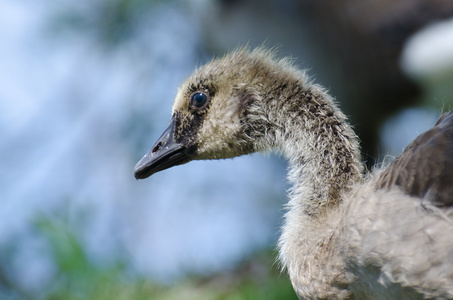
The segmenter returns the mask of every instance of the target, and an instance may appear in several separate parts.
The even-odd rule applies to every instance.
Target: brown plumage
[[[451,112],[443,115],[437,122],[435,127],[419,136],[406,148],[404,152],[395,159],[387,169],[380,174],[377,184],[377,188],[390,188],[397,186],[412,196],[421,198],[428,197],[434,205],[441,207],[453,207],[453,113]]]
[[[277,60],[271,52],[261,49],[250,51],[242,49],[201,67],[181,85],[175,100],[171,124],[152,148],[136,166],[135,175],[138,179],[145,178],[159,171],[197,159],[217,159],[233,157],[259,151],[273,150],[288,158],[290,169],[288,177],[292,186],[279,245],[280,260],[288,272],[297,295],[304,299],[422,299],[426,298],[453,299],[453,183],[452,178],[453,112],[443,116],[433,129],[421,135],[384,170],[363,176],[357,138],[344,116],[324,89],[310,81],[305,74],[294,67],[286,60]]]

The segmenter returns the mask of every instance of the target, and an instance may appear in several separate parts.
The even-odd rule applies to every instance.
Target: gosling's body
[[[453,115],[446,116],[427,136],[420,138],[385,170],[363,178],[357,138],[344,116],[323,88],[309,81],[305,74],[284,60],[277,61],[269,51],[259,49],[251,52],[240,50],[210,63],[196,71],[180,88],[175,100],[171,125],[151,150],[136,166],[136,178],[144,178],[164,169],[193,160],[227,158],[259,151],[274,150],[284,155],[289,161],[290,198],[279,244],[281,262],[288,271],[297,296],[307,299],[393,299],[453,298],[453,190],[448,186],[453,185]],[[433,163],[446,166],[442,172],[432,171]],[[434,149],[442,148],[435,155],[431,154]],[[429,143],[431,148],[425,150],[424,145]]]

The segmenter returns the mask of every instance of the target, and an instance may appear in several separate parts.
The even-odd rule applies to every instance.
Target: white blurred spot
[[[453,18],[443,21],[434,23],[424,28],[411,37],[406,44],[403,50],[400,63],[403,70],[407,75],[413,78],[428,77],[453,69]]]

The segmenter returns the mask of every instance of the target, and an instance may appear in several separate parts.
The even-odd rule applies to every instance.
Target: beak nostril
[[[158,152],[157,151],[161,148],[162,144],[161,142],[160,142],[153,148],[152,153]]]

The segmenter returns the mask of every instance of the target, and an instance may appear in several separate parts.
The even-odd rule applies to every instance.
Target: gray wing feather
[[[398,186],[404,191],[411,196],[428,199],[435,205],[439,207],[449,207],[453,206],[453,111],[443,114],[434,127],[419,136],[391,163],[387,169],[380,174],[376,184],[376,189],[389,189],[394,186]]]

